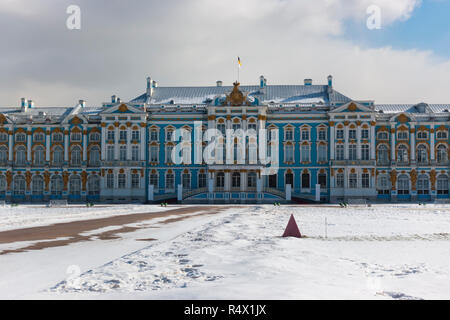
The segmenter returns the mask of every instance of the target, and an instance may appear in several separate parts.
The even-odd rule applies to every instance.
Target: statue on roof
[[[239,88],[240,84],[240,83],[236,81],[237,82],[233,83],[234,87],[232,91],[229,95],[226,95],[226,98],[222,105],[238,106],[249,105],[251,105],[252,104],[248,101],[246,93],[245,96]]]

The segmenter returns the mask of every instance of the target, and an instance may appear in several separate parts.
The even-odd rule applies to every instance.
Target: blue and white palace
[[[257,85],[245,86],[223,86],[220,80],[215,86],[195,87],[162,87],[148,77],[146,92],[129,102],[123,102],[115,96],[100,107],[87,107],[82,99],[76,107],[36,107],[32,100],[22,99],[20,107],[0,107],[0,199],[13,202],[47,202],[53,199],[66,199],[70,202],[158,202],[174,199],[186,203],[246,203],[320,200],[326,202],[357,200],[390,202],[403,201],[429,201],[449,199],[449,149],[450,105],[426,104],[380,105],[371,100],[355,101],[335,90],[331,75],[325,85],[315,85],[307,78],[302,85],[267,85],[266,79],[261,75]],[[277,129],[278,134],[257,141],[257,145],[269,142],[269,146],[276,145],[278,152],[278,169],[269,175],[262,173],[269,165],[260,161],[220,161],[209,163],[194,158],[207,147],[207,142],[195,143],[195,123],[201,123],[200,132],[215,129],[223,133],[228,130]],[[176,165],[171,155],[178,142],[180,127],[187,136],[183,143],[182,158],[190,160]],[[215,157],[222,159],[224,152],[216,152]],[[246,151],[249,156],[255,151],[251,147]]]

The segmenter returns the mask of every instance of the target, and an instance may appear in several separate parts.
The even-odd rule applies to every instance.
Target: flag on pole
[[[242,64],[239,56],[238,58],[238,62],[239,68],[243,65]]]

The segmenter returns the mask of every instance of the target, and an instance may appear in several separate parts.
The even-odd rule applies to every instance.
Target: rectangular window
[[[327,160],[327,146],[325,145],[319,145],[318,148],[318,161],[321,162],[326,162]]]
[[[125,130],[121,130],[119,133],[119,140],[122,141],[126,141],[127,139],[127,131]]]
[[[369,130],[365,129],[364,128],[361,132],[361,138],[364,139],[368,139],[369,137]]]
[[[302,145],[301,148],[301,162],[310,162],[310,150],[309,145]]]
[[[110,141],[114,141],[115,137],[115,131],[113,130],[108,130],[107,133],[107,140]]]
[[[285,134],[285,140],[289,140],[287,141],[293,140],[293,131],[291,130],[287,130]]]
[[[110,145],[111,146],[107,146],[107,161],[114,161],[114,146]]]
[[[370,177],[368,173],[363,173],[362,176],[362,188],[369,188],[370,186]]]
[[[344,139],[344,130],[340,129],[339,128],[336,132],[336,138],[340,140]]]
[[[336,187],[339,188],[344,188],[344,174],[340,173],[336,175]]]
[[[356,160],[356,145],[349,145],[349,160]]]
[[[352,140],[356,140],[356,130],[351,129],[350,131],[349,129],[349,139]]]
[[[158,162],[158,147],[156,146],[151,146],[150,151],[150,162],[154,162],[154,163]]]
[[[370,155],[369,154],[369,146],[367,145],[363,145],[361,148],[361,159],[364,160],[369,160]]]
[[[326,139],[326,131],[322,129],[323,130],[319,130],[318,139],[318,140],[323,141],[327,140]]]
[[[140,159],[140,155],[139,157],[140,150],[139,146],[135,146],[137,145],[133,146],[132,147],[132,161],[139,161]]]
[[[305,140],[308,141],[310,136],[309,134],[309,130],[303,129],[301,132],[301,140]]]
[[[158,141],[158,132],[156,130],[152,130],[150,134],[150,140],[153,141]]]
[[[344,145],[340,144],[336,146],[336,160],[344,160]]]
[[[198,177],[199,179],[198,187],[201,188],[205,188],[206,186],[207,178],[205,173],[200,173]]]
[[[127,188],[126,187],[126,175],[124,174],[119,174],[118,177],[118,188],[121,189]]]
[[[140,186],[140,175],[135,173],[131,175],[131,188],[134,189],[138,189]]]
[[[119,160],[122,161],[126,161],[127,159],[127,147],[125,146],[120,146],[119,153]]]
[[[350,174],[349,177],[349,188],[357,188],[357,174]]]
[[[108,173],[107,176],[107,189],[113,189],[114,187],[114,174],[110,173]]]
[[[140,139],[140,132],[137,130],[133,130],[132,133],[132,140],[135,141],[139,141]]]

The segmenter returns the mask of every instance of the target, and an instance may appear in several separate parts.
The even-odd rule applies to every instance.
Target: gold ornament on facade
[[[44,176],[45,190],[45,191],[49,191],[50,177],[50,173],[47,171],[45,171],[43,175]]]
[[[84,170],[81,174],[82,188],[83,191],[86,191],[86,187],[88,175],[89,174],[85,171]]]
[[[122,104],[118,107],[118,111],[124,113],[122,112],[127,112],[129,110],[126,104]]]
[[[432,191],[433,190],[437,189],[436,188],[436,172],[433,168],[433,170],[431,170],[430,175],[430,179]]]
[[[6,173],[6,177],[7,185],[8,190],[11,190],[12,183],[13,177],[13,175],[11,171],[7,171]]]
[[[390,178],[392,187],[392,190],[396,190],[397,173],[396,170],[392,170],[390,174]]]
[[[406,115],[402,114],[398,116],[397,119],[400,123],[405,123],[409,121],[409,119]]]
[[[416,190],[417,174],[416,170],[414,168],[410,173],[411,182],[412,186],[412,190]]]
[[[66,191],[68,190],[68,186],[69,174],[67,171],[65,171],[62,173],[63,183],[63,190]]]
[[[352,112],[356,111],[357,109],[357,108],[356,104],[352,102],[348,107],[348,110]]]
[[[233,82],[234,87],[232,91],[229,95],[226,95],[226,99],[223,104],[224,105],[237,106],[250,105],[250,101],[247,101],[247,95],[244,95],[239,89],[240,84],[239,82],[235,82],[234,84]]]

